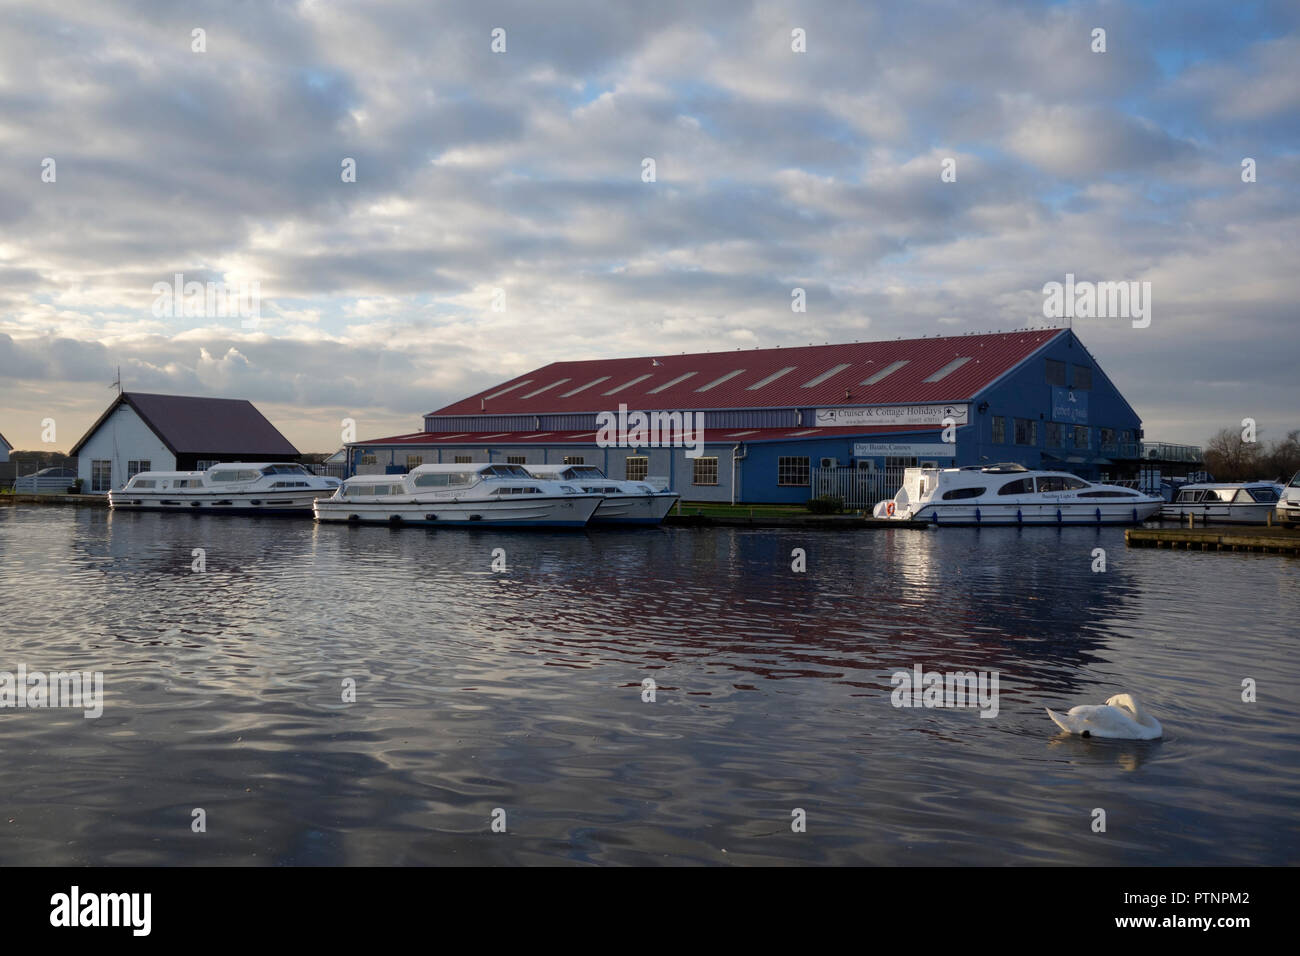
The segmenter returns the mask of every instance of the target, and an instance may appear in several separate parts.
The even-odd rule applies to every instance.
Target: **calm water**
[[[102,670],[106,710],[96,721],[71,710],[0,710],[5,773],[0,778],[0,864],[419,864],[454,863],[1280,864],[1300,862],[1300,628],[1300,563],[1285,557],[1125,550],[1121,530],[1066,529],[825,532],[686,530],[547,534],[316,526],[310,521],[175,516],[0,507],[0,670]],[[1001,713],[891,707],[890,674],[919,663],[929,670],[997,670]],[[1122,689],[1135,690],[1166,728],[1163,741],[1136,744],[1061,737],[1042,709],[1100,702]],[[1240,681],[1258,680],[1259,702],[1242,703]],[[790,572],[794,547],[807,549],[807,573]],[[807,833],[791,832],[791,809],[807,811]],[[505,548],[508,572],[491,572],[492,549]],[[206,573],[191,571],[191,549],[206,548]],[[207,833],[191,832],[192,809],[206,810]],[[507,833],[490,832],[493,809],[505,809]],[[1107,833],[1090,830],[1095,807],[1107,811]],[[1106,549],[1108,571],[1091,572],[1095,547]],[[644,677],[658,682],[655,702],[641,701]],[[341,700],[346,678],[356,680],[356,703]]]

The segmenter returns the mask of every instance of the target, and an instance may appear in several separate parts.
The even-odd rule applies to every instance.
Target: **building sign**
[[[923,404],[915,405],[881,406],[854,408],[817,409],[815,424],[820,427],[877,426],[944,425],[944,418],[951,418],[956,425],[967,425],[968,404]]]
[[[854,443],[854,457],[893,457],[916,458],[922,460],[955,457],[956,443],[912,442],[889,443],[885,442],[872,442],[870,443]]]
[[[1088,392],[1084,390],[1077,390],[1054,386],[1052,390],[1052,410],[1051,419],[1058,423],[1088,425]]]

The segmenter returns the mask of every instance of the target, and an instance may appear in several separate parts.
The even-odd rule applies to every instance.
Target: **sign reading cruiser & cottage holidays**
[[[954,425],[968,424],[968,404],[933,404],[878,406],[851,408],[817,409],[815,424],[822,427],[873,426],[944,425],[946,419],[951,419]]]

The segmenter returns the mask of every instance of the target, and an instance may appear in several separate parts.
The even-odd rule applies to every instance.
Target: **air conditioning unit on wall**
[[[836,468],[840,466],[837,458],[825,457],[820,459],[820,467],[825,468]]]

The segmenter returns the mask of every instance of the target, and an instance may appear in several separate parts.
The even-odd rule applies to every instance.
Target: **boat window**
[[[1095,490],[1079,492],[1078,498],[1134,498],[1141,497],[1140,493],[1117,490]]]
[[[958,488],[947,492],[942,496],[943,500],[957,500],[978,497],[984,494],[988,490],[983,487],[971,487],[967,488]]]
[[[134,488],[155,488],[155,481],[151,479],[141,479],[137,478],[132,482],[131,487]]]
[[[438,488],[456,485],[464,485],[469,483],[477,476],[472,473],[456,472],[458,473],[427,473],[416,476],[414,483],[416,487],[427,487]],[[529,477],[525,471],[522,477]],[[518,467],[516,466],[501,466],[505,467]]]
[[[1254,488],[1245,490],[1255,501],[1266,502],[1274,502],[1280,499],[1274,488]]]
[[[1293,477],[1289,483],[1289,487],[1296,487],[1300,488],[1300,472],[1297,472]]]
[[[1023,478],[1006,483],[999,488],[998,494],[1002,496],[1026,494],[1032,494],[1034,490],[1032,478]]]
[[[1088,487],[1088,483],[1072,476],[1064,475],[1041,476],[1037,480],[1037,492],[1056,492],[1080,490]]]

